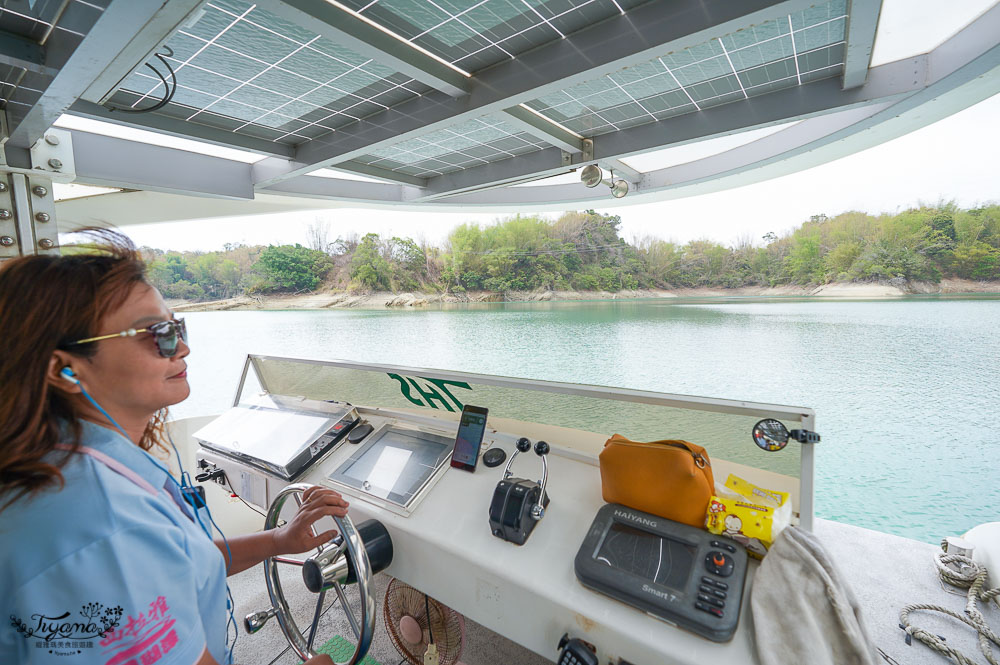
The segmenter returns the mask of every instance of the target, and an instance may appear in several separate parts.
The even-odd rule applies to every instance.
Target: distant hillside
[[[169,298],[199,301],[269,294],[298,294],[323,291],[449,294],[458,298],[470,291],[500,294],[543,291],[592,292],[798,286],[815,287],[833,283],[876,283],[907,290],[928,290],[908,284],[939,284],[944,277],[972,284],[1000,280],[1000,204],[964,210],[950,203],[887,215],[847,212],[831,218],[819,214],[781,238],[771,232],[759,239],[745,238],[729,246],[703,239],[682,245],[650,237],[629,244],[620,235],[621,217],[590,212],[567,212],[554,221],[536,217],[513,216],[484,228],[466,223],[455,228],[441,248],[416,243],[412,238],[383,238],[377,234],[355,235],[327,243],[322,228],[314,228],[311,245],[253,246],[232,245],[220,252],[182,252],[145,248],[151,281]]]

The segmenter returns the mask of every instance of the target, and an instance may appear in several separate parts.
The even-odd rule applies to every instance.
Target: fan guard
[[[423,658],[429,642],[427,611],[425,607],[430,609],[430,626],[438,652],[440,665],[455,665],[461,656],[465,641],[465,628],[463,616],[433,598],[428,598],[425,606],[425,593],[394,578],[389,583],[385,595],[383,614],[388,634],[397,651],[412,665],[423,665]],[[415,643],[408,642],[404,635],[407,631],[400,626],[405,617],[411,617],[419,627],[420,639]]]

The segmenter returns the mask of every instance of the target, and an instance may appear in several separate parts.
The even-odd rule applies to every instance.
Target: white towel
[[[758,655],[761,665],[876,665],[876,653],[862,619],[859,605],[853,593],[814,534],[790,526],[783,531],[762,562],[753,580],[751,604]]]

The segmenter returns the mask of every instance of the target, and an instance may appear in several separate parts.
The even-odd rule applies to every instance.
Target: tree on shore
[[[351,261],[351,277],[363,287],[370,289],[388,289],[390,280],[390,265],[381,254],[379,246],[380,242],[378,234],[370,233],[364,236],[354,251]]]
[[[253,268],[262,278],[250,287],[251,292],[293,292],[316,289],[332,265],[328,256],[322,251],[297,245],[270,246],[263,251]]]

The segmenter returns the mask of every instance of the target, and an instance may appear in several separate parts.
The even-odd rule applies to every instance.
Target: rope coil
[[[910,622],[910,613],[918,611],[932,611],[947,615],[969,626],[977,632],[981,651],[991,665],[1000,665],[992,652],[991,643],[1000,646],[1000,637],[987,624],[977,604],[981,601],[987,603],[992,601],[999,606],[1000,587],[984,590],[988,572],[986,568],[967,557],[942,551],[936,555],[934,561],[942,581],[958,588],[967,588],[966,605],[963,615],[942,606],[926,604],[914,604],[904,607],[900,613],[900,628],[906,632],[907,644],[914,637],[959,665],[978,665],[976,661],[948,645],[943,637],[914,626]],[[959,564],[958,571],[947,564]],[[942,550],[946,547],[942,541]]]

